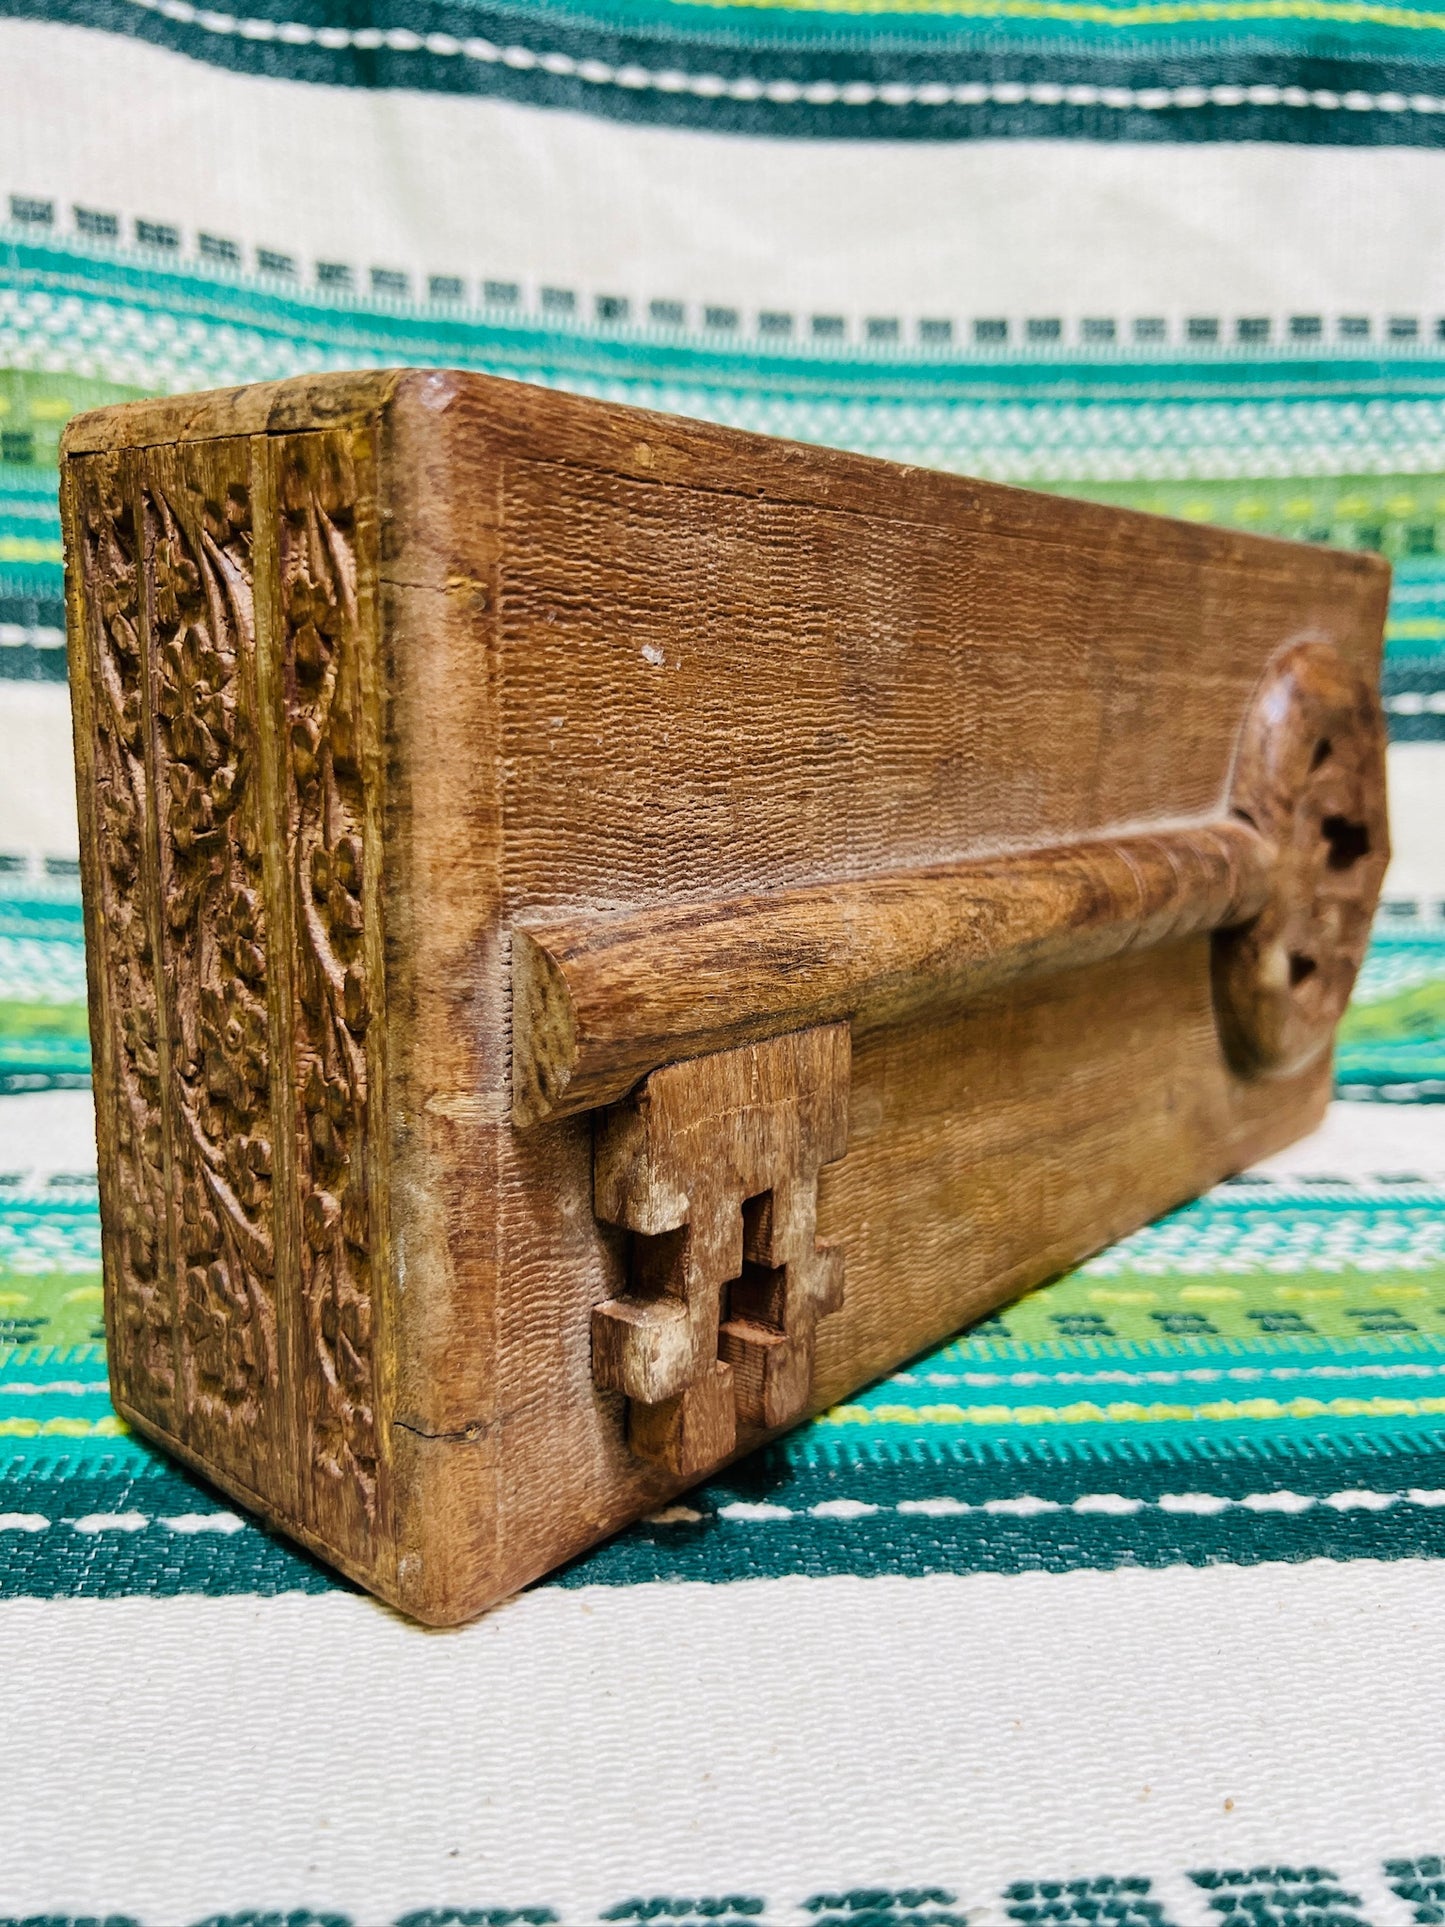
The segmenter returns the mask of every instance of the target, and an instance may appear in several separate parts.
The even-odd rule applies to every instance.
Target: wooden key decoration
[[[1305,641],[1283,651],[1271,664],[1244,726],[1231,787],[1232,815],[1263,835],[1272,854],[1270,893],[1260,915],[1231,929],[1215,946],[1215,982],[1222,1032],[1234,1060],[1247,1071],[1276,1073],[1302,1067],[1328,1050],[1363,958],[1388,856],[1383,735],[1375,692],[1323,641]]]
[[[389,1601],[433,1624],[463,1620],[912,1355],[1315,1125],[1329,1096],[1333,1033],[1361,962],[1388,855],[1378,671],[1388,573],[1380,560],[1185,526],[458,374],[405,372],[320,378],[98,411],[68,429],[62,487],[111,1380],[117,1409],[143,1433]]]
[[[832,1024],[669,1064],[648,1076],[633,1099],[609,1112],[600,1126],[593,1157],[597,1217],[633,1232],[628,1295],[596,1307],[591,1321],[595,1383],[628,1396],[631,1449],[678,1474],[701,1474],[734,1454],[739,1423],[774,1430],[794,1422],[809,1409],[815,1320],[841,1305],[842,1252],[816,1240],[819,1169],[845,1154],[850,1038],[847,1024]]]

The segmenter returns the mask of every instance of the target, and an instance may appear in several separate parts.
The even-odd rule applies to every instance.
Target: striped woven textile
[[[0,1640],[6,1664],[0,1804],[0,1927],[500,1927],[672,1921],[683,1927],[1435,1927],[1445,1920],[1445,148],[1445,13],[1405,0],[248,0],[235,13],[182,0],[0,0]],[[56,492],[57,437],[74,410],[129,396],[397,362],[470,367],[779,434],[1243,528],[1381,550],[1395,565],[1385,682],[1396,862],[1337,1060],[1337,1101],[1319,1135],[1101,1254],[458,1633],[425,1633],[360,1595],[130,1436],[107,1402]]]

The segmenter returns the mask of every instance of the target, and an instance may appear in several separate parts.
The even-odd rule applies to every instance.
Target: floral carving
[[[69,531],[81,558],[94,760],[94,838],[100,959],[106,1260],[120,1377],[133,1408],[249,1492],[291,1488],[301,1517],[326,1544],[360,1553],[385,1512],[375,1324],[376,1205],[369,1150],[376,1067],[367,1060],[377,982],[368,963],[380,942],[363,764],[364,629],[357,610],[356,514],[348,445],[307,434],[265,449],[242,439],[76,460]],[[266,503],[259,609],[249,484],[260,475]]]
[[[112,1335],[133,1392],[163,1413],[169,1412],[175,1389],[173,1306],[170,1286],[161,1099],[162,1079],[153,936],[148,921],[147,781],[138,545],[135,519],[114,461],[100,457],[81,471],[77,516],[92,662],[94,780],[103,971],[108,1009],[99,1073],[109,1087],[105,1109],[110,1145],[103,1176],[111,1202],[106,1229],[114,1308]]]
[[[221,500],[190,501],[187,517],[160,487],[145,495],[151,562],[157,786],[161,809],[160,860],[167,968],[173,1147],[181,1287],[180,1337],[189,1419],[215,1448],[248,1459],[258,1447],[266,1394],[277,1378],[266,940],[254,719],[254,622],[249,501],[239,482]]]
[[[370,1019],[366,942],[368,891],[375,887],[367,865],[362,757],[361,647],[358,631],[353,493],[340,464],[324,455],[314,465],[291,468],[285,475],[279,557],[291,788],[288,839],[296,933],[297,1079],[301,1116],[300,1199],[307,1358],[303,1368],[309,1434],[302,1457],[321,1473],[310,1495],[319,1526],[345,1539],[376,1521],[381,1458],[376,1412],[372,1203],[368,1178],[369,1072],[364,1042]]]

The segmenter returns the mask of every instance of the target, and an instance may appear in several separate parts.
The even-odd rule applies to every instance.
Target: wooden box
[[[460,373],[336,376],[104,410],[70,426],[63,486],[110,1358],[116,1405],[132,1424],[380,1595],[428,1622],[458,1622],[669,1499],[689,1482],[1316,1123],[1329,1091],[1331,1038],[1361,956],[1387,855],[1377,671],[1388,574],[1380,561],[1179,524],[769,440]]]

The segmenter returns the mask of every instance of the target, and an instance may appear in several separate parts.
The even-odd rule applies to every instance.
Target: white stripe
[[[1158,1502],[1159,1508],[1165,1512],[1205,1517],[1215,1516],[1229,1510],[1234,1502],[1221,1496],[1196,1493],[1162,1495]]]
[[[1053,1385],[1165,1385],[1227,1381],[1232,1383],[1306,1379],[1412,1378],[1433,1379],[1442,1376],[1441,1363],[1391,1363],[1382,1360],[1335,1365],[1260,1367],[1211,1367],[1143,1372],[1110,1369],[1046,1372],[1033,1371],[1012,1373],[930,1371],[896,1373],[889,1384],[924,1385],[935,1388],[962,1386],[983,1389],[1008,1387],[1020,1389]]]
[[[673,1505],[650,1516],[652,1526],[694,1525],[711,1516],[732,1525],[760,1526],[801,1518],[850,1524],[874,1518],[881,1513],[934,1518],[978,1514],[1031,1520],[1067,1511],[1080,1516],[1129,1517],[1148,1510],[1213,1517],[1234,1508],[1257,1513],[1298,1513],[1322,1506],[1336,1511],[1363,1510],[1383,1512],[1401,1504],[1428,1509],[1445,1507],[1445,1491],[1419,1488],[1397,1491],[1350,1488],[1323,1495],[1305,1495],[1287,1491],[1252,1493],[1239,1498],[1192,1492],[1164,1494],[1156,1499],[1107,1492],[1084,1494],[1066,1502],[1029,1494],[969,1502],[947,1495],[902,1500],[891,1506],[847,1497],[826,1500],[802,1509],[777,1503],[731,1501],[718,1506],[713,1514],[693,1506]],[[99,1513],[62,1521],[80,1533],[136,1532],[153,1523],[181,1535],[234,1534],[249,1524],[243,1516],[223,1511],[151,1518],[135,1510],[119,1513]],[[35,1513],[0,1514],[0,1531],[40,1531],[56,1521]]]
[[[1030,1519],[1068,1511],[1080,1516],[1128,1517],[1153,1508],[1167,1513],[1215,1516],[1235,1508],[1251,1512],[1295,1514],[1323,1506],[1340,1512],[1352,1510],[1386,1511],[1400,1504],[1432,1509],[1445,1505],[1445,1492],[1418,1488],[1392,1492],[1350,1488],[1323,1495],[1305,1495],[1286,1490],[1246,1494],[1236,1499],[1216,1494],[1189,1492],[1165,1494],[1156,1499],[1107,1492],[1081,1495],[1067,1502],[1029,1494],[970,1502],[947,1495],[905,1500],[891,1506],[845,1498],[831,1499],[803,1509],[770,1502],[726,1502],[711,1515],[730,1524],[761,1525],[799,1518],[849,1522],[871,1518],[884,1511],[904,1516],[947,1517],[972,1513]],[[674,1506],[652,1515],[648,1523],[655,1526],[695,1524],[710,1515],[694,1507]]]
[[[1419,148],[1350,148],[1278,143],[1163,143],[1140,168],[1138,147],[1101,141],[1067,145],[1068,194],[1059,193],[1060,146],[1053,141],[867,142],[783,141],[615,122],[462,94],[307,87],[265,77],[236,75],[114,35],[10,19],[0,24],[0,124],[19,130],[5,190],[54,201],[60,231],[72,234],[72,205],[117,212],[128,242],[138,218],[176,226],[190,261],[202,231],[232,239],[252,267],[259,247],[290,254],[307,286],[319,261],[349,263],[363,292],[372,266],[405,272],[418,292],[432,273],[459,275],[472,302],[486,277],[515,282],[533,313],[545,286],[574,290],[584,317],[598,294],[628,297],[637,318],[653,297],[679,300],[694,327],[708,304],[736,307],[746,329],[764,308],[794,313],[800,334],[814,313],[842,315],[855,342],[869,317],[901,317],[906,342],[918,318],[951,318],[961,339],[975,317],[1060,317],[1071,342],[1085,317],[1162,317],[1176,343],[1189,316],[1218,316],[1226,338],[1242,318],[1319,315],[1332,346],[1339,315],[1368,316],[1378,342],[1391,315],[1419,316],[1425,336],[1445,309],[1445,251],[1419,245],[1434,230],[1445,177],[1445,153]],[[57,319],[53,354],[112,355],[104,330],[75,348]],[[96,113],[96,100],[145,99],[145,117]],[[223,157],[245,151],[244,170]]]
[[[0,1381],[0,1397],[16,1397],[49,1395],[66,1396],[80,1396],[106,1394],[109,1390],[108,1382],[104,1380],[90,1382],[76,1381],[54,1381],[45,1383]]]
[[[55,1524],[69,1524],[75,1531],[89,1535],[111,1532],[134,1533],[154,1524],[181,1535],[216,1534],[228,1536],[243,1529],[248,1521],[239,1515],[224,1511],[151,1518],[137,1511],[121,1513],[96,1513],[77,1518],[57,1520],[37,1513],[0,1513],[0,1531],[40,1532]]]
[[[1347,1173],[1351,1180],[1396,1174],[1438,1181],[1445,1177],[1445,1105],[1402,1106],[1395,1108],[1333,1102],[1320,1129],[1255,1167],[1256,1173],[1274,1179],[1337,1177]],[[1391,753],[1390,774],[1393,835],[1397,846],[1411,838],[1414,818],[1401,792],[1402,768],[1400,750],[1411,747],[1434,753],[1444,745],[1397,746]],[[1445,792],[1445,754],[1441,754],[1431,782],[1421,784],[1417,801],[1426,818],[1418,839],[1424,844],[1431,826],[1437,822]],[[1436,870],[1445,868],[1434,850],[1429,859]]]
[[[1063,1509],[1057,1502],[1029,1495],[1019,1497],[984,1501],[979,1509],[991,1515],[1031,1518],[1055,1512]]]
[[[54,1177],[64,1174],[95,1185],[96,1143],[93,1096],[89,1090],[32,1092],[0,1097],[0,1172],[22,1176],[24,1184],[8,1190],[13,1195],[45,1192]]]
[[[0,648],[28,646],[45,650],[59,650],[65,647],[65,632],[60,629],[0,622]]]
[[[1388,875],[1388,888],[1392,895],[1434,899],[1445,895],[1445,838],[1440,835],[1440,814],[1445,795],[1445,743],[1395,743],[1388,751],[1388,773],[1392,859]]]
[[[700,1522],[705,1515],[694,1508],[684,1505],[674,1505],[653,1514],[647,1522],[654,1525],[693,1524]]]
[[[247,1522],[239,1515],[230,1512],[219,1511],[211,1513],[195,1513],[159,1518],[156,1523],[169,1530],[183,1535],[214,1534],[228,1536],[243,1529]]]
[[[6,1751],[26,1766],[8,1784],[4,1900],[14,1914],[118,1910],[158,1927],[182,1927],[223,1905],[320,1906],[377,1927],[421,1906],[550,1906],[571,1927],[632,1896],[759,1894],[779,1927],[800,1927],[809,1895],[875,1885],[945,1887],[980,1927],[1002,1921],[1006,1883],[1123,1871],[1156,1879],[1177,1927],[1202,1927],[1207,1899],[1180,1877],[1188,1867],[1325,1866],[1353,1885],[1385,1856],[1438,1845],[1445,1646],[1436,1563],[1405,1561],[1043,1575],[809,1580],[535,1590],[457,1634],[430,1635],[363,1598],[19,1600],[0,1605],[7,1670]]]
[[[0,761],[0,849],[35,849],[48,856],[75,857],[78,847],[71,730],[68,691],[64,684],[0,680],[0,741],[6,746]]]
[[[1333,1103],[1321,1130],[1254,1168],[1268,1179],[1334,1177],[1345,1188],[1374,1183],[1384,1176],[1445,1181],[1445,1106],[1363,1107],[1356,1103]],[[24,1172],[40,1183],[56,1173],[94,1173],[96,1156],[93,1099],[89,1091],[63,1091],[0,1097],[0,1173]],[[1424,1368],[1381,1361],[1385,1372],[1412,1375]],[[1276,1368],[1233,1367],[1220,1369],[1232,1377]],[[1133,1374],[1140,1382],[1167,1382],[1168,1374]],[[1341,1368],[1312,1364],[1301,1369],[1322,1375]],[[1010,1374],[1005,1382],[1022,1385],[1032,1381],[1029,1374]],[[1441,759],[1442,791],[1445,795],[1445,759]]]
[[[1312,1509],[1317,1502],[1314,1497],[1283,1490],[1275,1492],[1245,1495],[1239,1502],[1242,1508],[1257,1513],[1295,1515]]]

